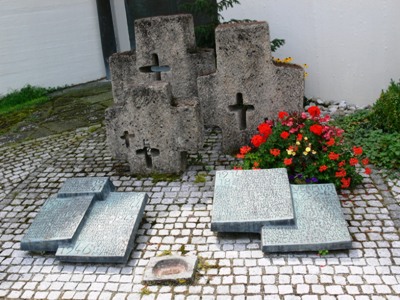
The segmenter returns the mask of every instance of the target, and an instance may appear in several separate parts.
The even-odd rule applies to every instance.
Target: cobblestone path
[[[400,244],[399,225],[400,181],[385,179],[377,172],[370,176],[365,176],[362,186],[351,192],[343,192],[341,196],[343,210],[353,237],[353,248],[348,251],[331,251],[328,255],[320,256],[316,253],[264,254],[260,249],[260,236],[256,234],[215,234],[210,231],[210,213],[213,195],[213,178],[216,170],[228,168],[233,158],[220,154],[221,139],[220,132],[214,129],[208,129],[205,149],[191,156],[192,165],[178,180],[170,182],[162,181],[155,183],[149,178],[130,177],[127,164],[112,159],[105,143],[104,128],[100,127],[96,130],[80,129],[76,131],[31,141],[0,149],[0,299],[228,299],[377,299],[400,299]],[[127,265],[97,264],[74,264],[62,263],[55,259],[53,254],[31,253],[19,250],[19,241],[46,199],[56,193],[66,179],[75,176],[110,176],[118,191],[145,191],[151,197],[136,239],[136,245]],[[190,285],[164,286],[145,286],[141,283],[144,270],[150,258],[169,251],[180,254],[183,249],[190,255],[197,255],[203,258],[203,267],[199,269],[194,283]],[[196,182],[199,174],[204,175],[206,182]]]

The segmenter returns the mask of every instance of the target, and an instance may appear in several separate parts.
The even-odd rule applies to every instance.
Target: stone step
[[[346,220],[344,218],[339,199],[333,184],[312,184],[308,185],[291,185],[291,189],[293,198],[296,220],[295,225],[283,226],[264,226],[261,231],[262,243],[262,251],[267,252],[317,251],[322,250],[351,249],[352,239],[349,233]]]
[[[80,195],[94,195],[96,200],[102,200],[106,199],[109,193],[115,191],[115,187],[114,186],[108,177],[79,177],[75,178],[70,178],[66,180],[61,188],[58,193],[58,197],[61,198],[70,197]]]
[[[278,168],[276,169],[248,170],[231,170],[217,171],[216,174],[211,226],[211,231],[224,232],[252,232],[259,233],[264,225],[278,224],[285,225],[294,224],[294,211],[291,197],[290,186],[286,168]]]

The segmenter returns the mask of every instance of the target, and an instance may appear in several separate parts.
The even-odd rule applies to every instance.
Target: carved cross
[[[130,135],[128,131],[124,131],[123,135],[119,137],[124,140],[125,140],[125,145],[128,149],[130,145],[130,143],[129,138],[135,135],[131,134]]]
[[[157,149],[151,148],[150,145],[143,141],[144,145],[144,148],[142,149],[136,150],[136,154],[139,155],[144,155],[147,168],[152,168],[153,165],[152,158],[158,156],[160,153],[161,152]]]
[[[236,96],[236,104],[228,106],[229,111],[237,112],[238,114],[239,122],[239,126],[240,130],[243,130],[247,128],[246,113],[248,109],[249,111],[254,110],[254,105],[249,105],[243,104],[243,97],[242,93],[238,93]]]
[[[166,72],[170,71],[170,67],[166,65],[164,66],[160,66],[159,63],[158,55],[157,54],[153,54],[152,56],[153,64],[149,66],[144,66],[139,68],[139,71],[145,73],[154,73],[155,77],[154,77],[156,81],[161,81],[161,72]]]

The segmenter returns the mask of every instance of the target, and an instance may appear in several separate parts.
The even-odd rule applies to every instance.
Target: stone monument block
[[[129,97],[106,111],[107,139],[111,151],[116,157],[125,159],[129,162],[132,172],[136,174],[167,173],[178,173],[186,169],[186,152],[201,147],[203,143],[203,124],[200,111],[200,105],[196,98],[173,98],[171,86],[168,82],[154,82],[148,86],[144,84],[135,86],[129,89]]]
[[[21,241],[21,250],[32,251],[56,251],[59,245],[64,242],[70,242],[78,231],[79,231],[94,199],[94,194],[88,195],[73,196],[65,198],[50,197],[43,206]]]
[[[192,15],[186,14],[181,15],[161,16],[135,20],[136,51],[132,51],[113,54],[110,59],[110,66],[114,101],[118,103],[129,97],[128,86],[146,83],[150,84],[154,81],[160,81],[169,82],[172,87],[172,93],[175,98],[184,97],[197,97],[197,76],[215,72],[215,55],[213,49],[196,49],[193,20]]]
[[[106,198],[110,192],[115,191],[115,187],[109,179],[108,177],[78,177],[67,179],[61,188],[58,193],[58,197],[61,198],[86,195],[90,195],[94,196],[96,200],[102,200]]]
[[[310,185],[291,185],[296,218],[296,225],[287,226],[264,226],[262,229],[262,251],[267,252],[315,251],[323,250],[346,249],[351,248],[352,240],[347,227],[347,223],[343,216],[340,203],[335,188],[333,184],[314,184]]]
[[[252,134],[254,134],[258,124],[267,118],[275,119],[279,111],[300,112],[303,108],[304,82],[304,71],[300,66],[292,65],[278,65],[273,63],[271,52],[268,26],[266,22],[250,22],[246,23],[225,24],[219,25],[216,30],[216,45],[217,69],[215,73],[204,76],[198,77],[198,92],[203,111],[205,123],[207,125],[216,125],[221,128],[223,136],[223,152],[234,152],[240,146],[248,143]]]
[[[286,169],[281,168],[277,169],[249,170],[244,170],[216,171],[215,185],[211,226],[211,231],[226,232],[252,232],[259,233],[264,225],[280,224],[285,225],[293,224],[295,216],[292,202],[289,182]]]
[[[78,235],[69,243],[65,243],[59,247],[56,253],[56,257],[62,261],[75,262],[108,263],[125,263],[128,259],[134,245],[134,238],[141,220],[147,200],[147,193],[128,193],[111,192],[106,200],[95,202],[91,211]]]

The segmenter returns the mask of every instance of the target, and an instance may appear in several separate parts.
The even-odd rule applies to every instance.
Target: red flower
[[[288,166],[292,164],[292,162],[293,158],[285,158],[284,161],[283,161],[286,166]]]
[[[289,132],[285,131],[283,132],[282,132],[280,136],[282,137],[280,138],[286,139],[290,136]]]
[[[351,158],[349,161],[349,162],[351,166],[355,166],[359,162],[357,158]]]
[[[276,156],[280,155],[280,150],[275,148],[274,149],[270,149],[270,153],[274,156]]]
[[[253,163],[253,167],[255,168],[259,167],[259,163],[257,161]]]
[[[237,153],[236,158],[240,159],[244,159],[245,155],[243,154],[238,154]]]
[[[315,125],[310,126],[310,131],[315,134],[317,135],[321,135],[323,130],[323,127],[322,126],[318,124],[313,124]]]
[[[251,147],[250,147],[246,145],[246,146],[241,147],[240,150],[240,154],[245,155],[243,154],[247,154],[250,150],[251,152]]]
[[[259,128],[257,128],[260,133],[261,134],[265,136],[266,137],[267,137],[272,133],[272,129],[270,125],[266,123],[262,123],[257,127]]]
[[[242,170],[244,169],[240,166],[234,166],[234,170]]]
[[[340,161],[342,162],[338,163],[338,167],[343,167],[345,165],[345,161]]]
[[[363,151],[361,147],[355,147],[354,145],[353,150],[354,155],[358,156],[356,155],[360,155],[364,152]]]
[[[339,158],[339,154],[333,153],[335,152],[330,152],[328,156],[330,158],[328,159],[334,160],[338,160]]]
[[[319,167],[319,172],[323,172],[327,170],[329,168],[325,165],[323,165]]]
[[[320,109],[316,106],[311,106],[308,110],[309,114],[313,117],[317,117],[320,116]]]
[[[326,142],[326,145],[331,146],[333,146],[335,144],[335,140],[332,138],[330,138],[329,141]]]
[[[373,171],[369,168],[365,168],[365,174],[370,175],[372,172]]]
[[[266,141],[266,138],[260,135],[254,135],[251,139],[251,143],[256,147],[258,147]]]
[[[340,169],[342,170],[339,170],[339,172],[337,172],[336,171],[335,176],[339,178],[341,177],[345,177],[347,173],[346,172],[344,169]]]
[[[297,140],[300,141],[302,140],[303,136],[302,134],[298,134],[297,136]]]
[[[288,112],[282,111],[278,113],[278,118],[281,119],[282,119],[288,116],[290,114],[286,113]]]
[[[363,160],[362,158],[362,163],[363,165],[367,165],[369,162],[368,158],[364,158]]]
[[[342,178],[341,181],[342,185],[341,188],[348,188],[350,186],[351,178],[347,178],[346,180],[346,178]]]

